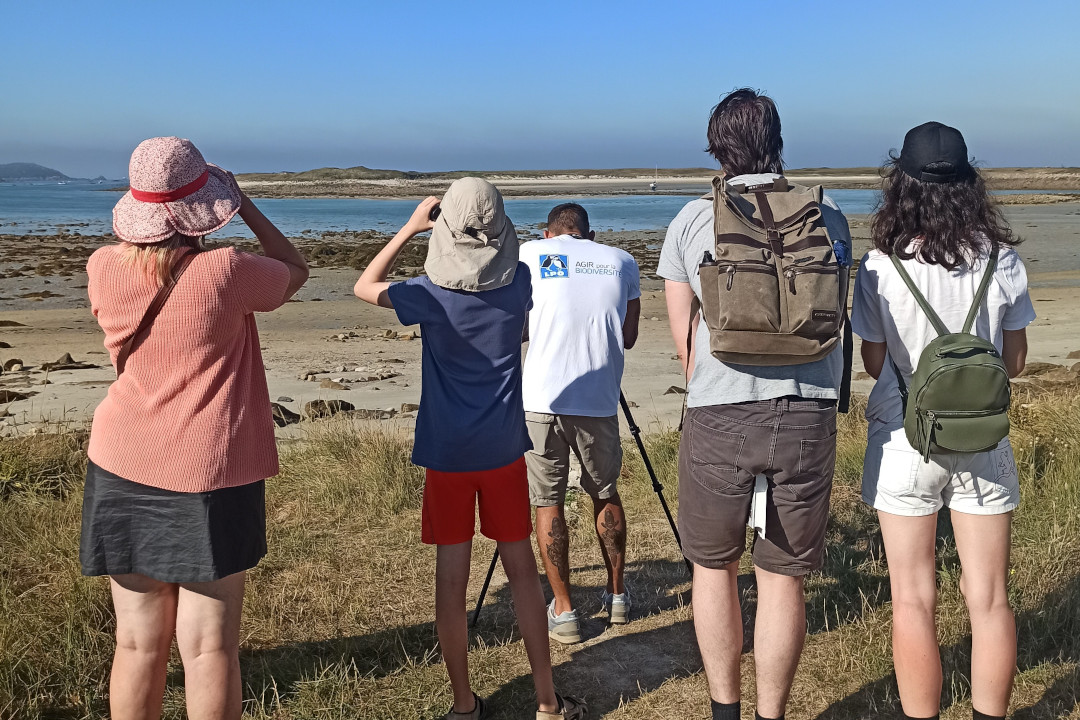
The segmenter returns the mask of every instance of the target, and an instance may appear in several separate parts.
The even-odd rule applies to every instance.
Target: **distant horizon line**
[[[612,173],[628,174],[633,173],[644,176],[655,174],[666,175],[697,176],[717,174],[720,169],[700,166],[655,168],[626,166],[612,167],[534,169],[519,168],[507,169],[405,170],[390,168],[373,168],[361,165],[343,167],[330,165],[300,170],[245,171],[235,173],[236,177],[251,176],[288,176],[327,171],[359,171],[434,178],[440,176],[475,174],[480,175],[528,175],[541,178],[546,175],[600,175]],[[844,166],[821,166],[784,168],[784,173],[807,174],[812,172],[834,174],[844,173],[864,175],[877,174],[882,165]],[[996,166],[980,165],[978,169],[999,171],[1016,170],[1080,171],[1080,166],[1020,165]],[[55,172],[69,180],[93,180],[101,178],[109,180],[123,180],[129,176],[110,177],[101,173],[93,177],[71,176],[57,169],[29,161],[0,162],[0,165],[32,165]],[[17,179],[35,179],[31,178],[12,178]]]

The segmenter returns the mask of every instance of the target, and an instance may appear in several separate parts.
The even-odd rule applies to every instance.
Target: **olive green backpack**
[[[921,293],[895,254],[890,257],[896,269],[939,335],[921,353],[909,387],[905,383],[897,366],[893,363],[904,407],[904,430],[910,444],[920,452],[927,463],[931,453],[970,453],[992,450],[1009,432],[1010,379],[1001,354],[992,343],[971,333],[978,310],[985,297],[998,260],[998,245],[992,246],[983,277],[971,305],[961,332],[951,333]]]

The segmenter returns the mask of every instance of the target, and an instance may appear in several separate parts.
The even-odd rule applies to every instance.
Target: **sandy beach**
[[[407,428],[419,399],[421,343],[418,329],[398,326],[393,312],[369,306],[352,297],[351,288],[361,268],[381,244],[382,234],[362,231],[297,240],[313,264],[311,279],[294,300],[276,312],[258,318],[272,401],[300,416],[309,401],[341,400],[375,418]],[[23,433],[50,421],[86,422],[114,376],[102,346],[102,335],[88,308],[84,265],[90,253],[110,238],[67,235],[40,237],[0,235],[0,302],[0,358],[5,366],[0,381],[0,434]],[[1030,361],[1071,366],[1078,361],[1067,357],[1080,347],[1080,308],[1074,300],[1080,284],[1080,202],[1045,205],[1019,205],[1005,208],[1013,228],[1025,241],[1018,249],[1027,264],[1038,321],[1029,329]],[[635,404],[638,424],[656,429],[677,424],[682,401],[680,367],[673,354],[660,279],[654,275],[664,231],[630,231],[599,234],[599,240],[628,249],[642,267],[643,313],[639,343],[627,356],[624,391]],[[397,267],[399,279],[420,272],[425,249],[419,242],[409,247]],[[867,216],[850,217],[857,258],[869,248]],[[867,392],[871,385],[856,362],[856,391]],[[296,434],[302,423],[279,430],[285,436]],[[1076,379],[1076,372],[1062,369],[1060,379]]]

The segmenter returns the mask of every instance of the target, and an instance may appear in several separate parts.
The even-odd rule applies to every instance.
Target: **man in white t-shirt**
[[[565,203],[551,210],[543,239],[522,244],[519,260],[529,266],[533,279],[528,331],[530,343],[524,366],[524,407],[533,449],[526,454],[531,501],[536,508],[537,541],[554,596],[548,612],[549,636],[563,644],[581,641],[578,617],[569,595],[568,534],[563,507],[568,481],[570,451],[580,460],[582,489],[592,497],[596,529],[609,578],[604,598],[611,624],[627,623],[631,604],[623,579],[626,534],[625,517],[616,484],[621,468],[622,453],[617,416],[625,350],[633,346],[637,338],[640,309],[639,268],[630,253],[594,242],[586,210],[576,203]]]

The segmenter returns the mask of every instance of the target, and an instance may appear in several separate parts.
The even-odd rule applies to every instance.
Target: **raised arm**
[[[692,288],[689,283],[665,280],[665,295],[668,311],[669,327],[674,341],[677,354],[684,369],[684,373],[688,382],[692,374],[694,359],[694,349],[691,342],[688,348],[688,332],[690,328],[692,303],[694,296]],[[697,325],[700,317],[696,314],[693,320],[693,330],[691,334],[696,334]]]
[[[365,302],[387,308],[393,308],[388,292],[390,284],[386,279],[393,265],[404,246],[416,235],[431,229],[435,223],[430,218],[431,211],[439,204],[439,198],[431,196],[424,199],[417,207],[407,223],[398,232],[379,252],[372,260],[354,285],[354,294]]]
[[[284,235],[254,204],[247,195],[241,191],[241,203],[239,215],[251,230],[259,242],[265,255],[283,263],[288,267],[290,277],[284,300],[290,299],[307,281],[309,274],[308,266],[303,256]]]

